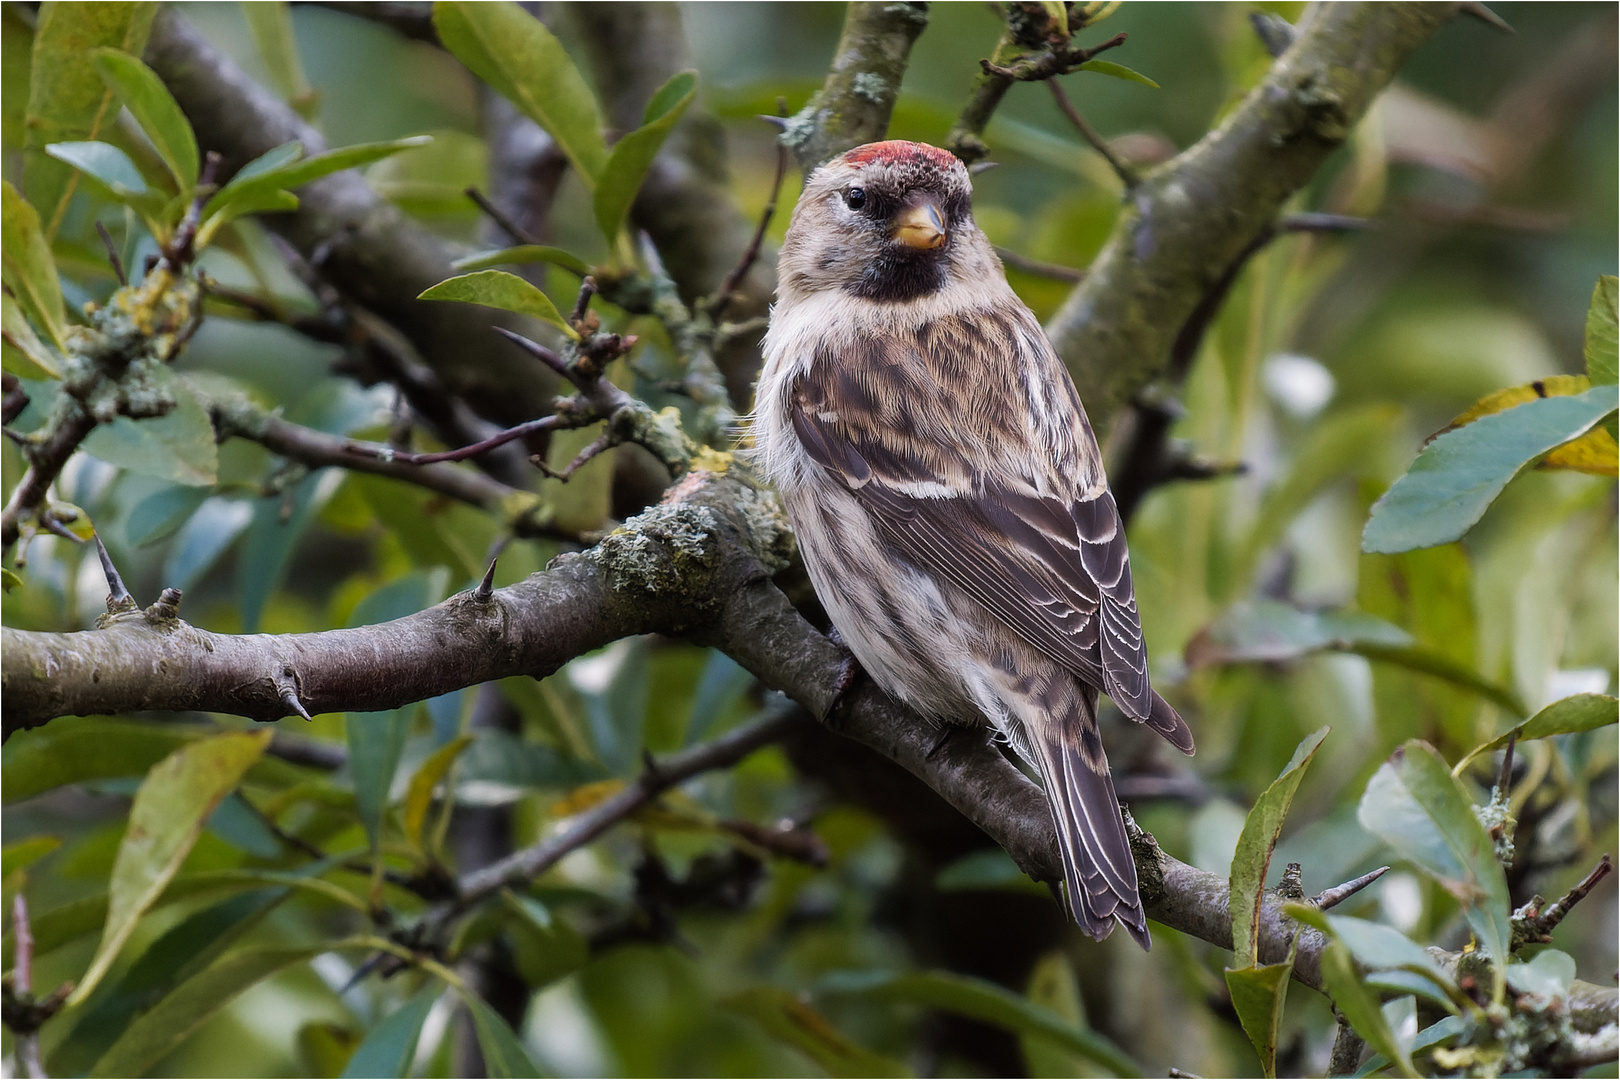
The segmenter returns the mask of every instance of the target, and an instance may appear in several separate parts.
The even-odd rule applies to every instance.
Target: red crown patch
[[[875,162],[886,164],[926,164],[941,168],[953,168],[958,161],[950,152],[927,144],[902,140],[889,140],[866,144],[855,148],[844,155],[843,160],[851,165],[863,165]]]

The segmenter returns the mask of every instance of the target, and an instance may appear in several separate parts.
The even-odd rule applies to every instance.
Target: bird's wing
[[[871,397],[850,391],[848,372],[861,369],[863,357],[841,357],[842,363],[815,363],[792,387],[788,409],[795,434],[809,456],[851,490],[898,556],[955,584],[1035,647],[1105,693],[1131,718],[1148,724],[1184,752],[1192,753],[1192,736],[1182,718],[1150,688],[1142,632],[1121,523],[1112,495],[1101,484],[1087,491],[1078,477],[1058,487],[1062,494],[1038,494],[1033,486],[991,476],[946,442],[896,439],[893,399],[880,408],[868,405]],[[1095,455],[1095,444],[1074,401],[1074,422]],[[1050,357],[1069,395],[1073,392],[1055,357]]]

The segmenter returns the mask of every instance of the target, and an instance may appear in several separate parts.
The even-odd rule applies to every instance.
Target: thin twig
[[[98,531],[92,533],[109,591],[106,601],[106,611],[110,614],[135,608],[137,604],[126,587]]]
[[[452,909],[439,913],[445,919],[503,888],[527,882],[553,866],[567,854],[583,846],[673,786],[705,771],[732,766],[759,748],[785,735],[794,725],[803,722],[796,706],[783,706],[769,712],[763,719],[734,730],[713,742],[687,750],[658,762],[622,791],[576,816],[570,827],[481,870],[463,876],[458,885],[460,898]]]
[[[120,256],[114,242],[105,226],[99,220],[95,222],[96,230],[103,244],[111,266],[121,286],[127,286],[129,282]]]
[[[1128,35],[1122,32],[1090,49],[1067,47],[1024,56],[1006,66],[998,65],[987,59],[980,59],[980,67],[988,73],[1016,81],[1043,81],[1058,75],[1070,73],[1099,54],[1125,44]]]
[[[759,254],[764,237],[777,209],[780,191],[788,163],[788,150],[781,142],[776,141],[777,159],[770,197],[748,245],[738,263],[727,275],[708,306],[710,317],[717,321],[731,301],[738,286],[751,269]]]
[[[1073,104],[1056,78],[1052,78],[1047,83],[1053,98],[1059,109],[1067,118],[1091,147],[1103,156],[1128,191],[1140,181],[1136,171],[1120,158]]]
[[[560,427],[579,426],[564,420],[560,415],[553,414],[510,427],[474,444],[447,451],[428,453],[407,453],[385,446],[374,446],[347,440],[343,446],[344,451],[355,456],[411,465],[424,465],[467,460],[523,437]]]
[[[535,245],[539,242],[482,194],[476,186],[468,186],[463,193],[498,227],[517,245]]]
[[[177,273],[195,257],[194,245],[204,205],[217,189],[218,176],[223,164],[223,158],[218,152],[210,150],[205,157],[195,194],[180,224],[168,243],[163,248],[163,261],[171,272]]]
[[[0,408],[0,422],[8,426],[17,418],[30,402],[29,396],[21,387],[20,379],[13,373],[7,371],[0,374],[0,386],[3,386],[3,408]]]
[[[1610,855],[1604,854],[1596,867],[1559,900],[1541,909],[1539,896],[1514,913],[1515,941],[1522,935],[1525,942],[1544,943],[1551,941],[1551,933],[1580,901],[1584,899],[1614,868]]]
[[[1071,283],[1077,283],[1085,277],[1085,271],[1077,269],[1036,260],[1007,248],[996,246],[994,250],[1004,263],[1025,273]]]

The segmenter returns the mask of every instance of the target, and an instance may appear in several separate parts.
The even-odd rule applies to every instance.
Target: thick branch
[[[1217,129],[1176,158],[1144,177],[1087,276],[1048,324],[1048,334],[1075,376],[1096,429],[1105,432],[1123,406],[1166,369],[1176,335],[1217,280],[1344,140],[1405,58],[1441,26],[1455,9],[1453,5],[1425,3],[1344,3],[1320,6],[1264,80]]]
[[[884,138],[913,43],[927,22],[927,3],[851,2],[832,66],[822,88],[789,123],[782,137],[806,171],[857,145]]]

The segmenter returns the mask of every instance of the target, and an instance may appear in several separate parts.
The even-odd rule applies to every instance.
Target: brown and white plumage
[[[1098,691],[1189,754],[1194,747],[1188,726],[1151,688],[1124,535],[1092,432],[1069,376],[972,219],[968,174],[950,154],[921,144],[889,141],[856,148],[809,176],[778,260],[779,289],[757,393],[753,432],[758,460],[781,491],[818,595],[857,660],[887,692],[941,722],[993,725],[1044,778],[1060,839],[1072,914],[1087,932],[1101,939],[1118,921],[1145,947],[1149,942],[1135,871],[1095,719]]]

